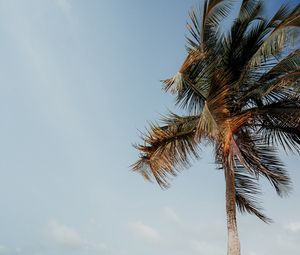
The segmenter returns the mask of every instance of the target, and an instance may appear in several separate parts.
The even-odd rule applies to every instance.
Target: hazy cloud
[[[181,225],[182,224],[183,224],[182,220],[181,219],[175,211],[171,208],[166,206],[166,207],[163,208],[163,212],[165,217],[174,222]]]
[[[293,222],[289,223],[286,227],[286,229],[287,229],[292,232],[297,233],[295,232],[300,232],[300,222]]]
[[[98,243],[87,240],[80,235],[76,230],[65,225],[57,222],[55,221],[51,221],[48,225],[48,234],[51,240],[56,243],[62,246],[67,248],[84,249],[96,251],[105,250],[106,246],[102,243]]]
[[[159,232],[153,228],[141,222],[130,223],[130,228],[134,234],[146,240],[147,241],[156,242],[160,241],[161,238]]]

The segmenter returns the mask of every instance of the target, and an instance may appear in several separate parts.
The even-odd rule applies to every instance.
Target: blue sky
[[[143,130],[149,121],[159,118],[159,114],[173,108],[174,99],[161,91],[160,80],[169,77],[176,72],[185,56],[185,26],[189,9],[198,1],[194,0],[151,1],[141,0],[91,0],[87,1],[73,0],[0,0],[0,119],[0,255],[23,255],[86,254],[129,255],[171,254],[226,255],[226,236],[223,174],[215,169],[210,148],[203,148],[203,159],[172,181],[172,188],[163,192],[157,185],[145,182],[139,175],[130,172],[129,165],[137,159],[138,154],[130,144],[140,141],[137,129]],[[300,249],[300,209],[299,202],[300,190],[299,155],[288,156],[282,153],[282,158],[287,165],[293,180],[294,190],[287,199],[279,199],[265,182],[263,201],[267,214],[276,222],[271,225],[265,225],[252,216],[238,217],[243,254],[248,255],[295,255]],[[277,0],[267,4],[269,14],[283,1]],[[300,1],[290,1],[293,6]]]

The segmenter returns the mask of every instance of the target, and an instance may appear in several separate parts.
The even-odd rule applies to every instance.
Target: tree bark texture
[[[235,180],[235,175],[233,166],[231,164],[231,166],[224,170],[225,174],[226,186],[226,210],[227,218],[228,240],[228,246],[227,255],[240,255],[240,243],[238,233],[236,218],[236,201]]]

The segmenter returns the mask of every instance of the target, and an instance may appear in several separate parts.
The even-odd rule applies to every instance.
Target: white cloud
[[[300,222],[292,222],[286,226],[286,230],[287,229],[292,232],[297,233],[295,232],[300,232]]]
[[[51,221],[48,226],[50,235],[53,240],[60,244],[72,247],[78,247],[85,246],[86,241],[81,238],[77,232],[73,229],[69,227],[54,221]]]
[[[48,234],[51,240],[56,243],[64,247],[68,248],[83,249],[96,251],[105,250],[106,246],[102,243],[98,243],[87,240],[80,235],[76,230],[69,227],[63,224],[59,223],[55,221],[50,221],[48,225]]]
[[[166,206],[166,207],[163,208],[163,212],[164,214],[167,218],[168,219],[178,224],[182,225],[182,221],[176,212],[171,208]]]
[[[156,242],[160,241],[161,238],[160,235],[157,230],[141,222],[130,223],[130,227],[134,234],[146,240],[147,241]]]

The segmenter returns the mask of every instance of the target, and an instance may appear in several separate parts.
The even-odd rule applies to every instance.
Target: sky
[[[202,159],[172,181],[172,188],[162,191],[156,183],[145,182],[141,176],[130,171],[130,165],[138,159],[138,153],[131,145],[139,142],[139,130],[145,130],[148,121],[157,120],[160,114],[174,108],[174,99],[171,95],[163,93],[160,81],[176,73],[185,56],[185,40],[188,11],[199,1],[193,0],[125,0],[42,0],[0,0],[0,227],[0,255],[153,255],[226,255],[226,240],[224,180],[223,173],[215,168],[212,151],[209,147],[202,147]],[[299,156],[281,153],[281,157],[286,164],[293,182],[293,191],[288,198],[280,199],[266,182],[262,182],[264,194],[262,199],[266,214],[275,221],[268,226],[252,216],[237,216],[243,255],[295,255],[300,249],[300,187]],[[271,13],[285,0],[267,1],[266,12]],[[297,1],[290,1],[291,5],[297,5]]]

